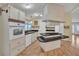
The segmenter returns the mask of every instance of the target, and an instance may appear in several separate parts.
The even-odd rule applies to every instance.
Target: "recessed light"
[[[43,16],[41,13],[40,16]]]
[[[37,13],[32,14],[35,16],[39,16],[39,14]]]
[[[32,8],[32,4],[28,4],[24,5],[25,8],[28,9]]]

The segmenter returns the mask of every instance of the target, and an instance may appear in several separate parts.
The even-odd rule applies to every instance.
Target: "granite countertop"
[[[58,33],[55,32],[51,33],[39,33],[43,36],[47,36],[54,35],[61,35],[61,33]]]
[[[25,35],[31,34],[39,31],[37,30],[27,30],[26,32],[25,30]]]
[[[62,33],[41,33],[41,36],[38,36],[37,39],[41,42],[47,42],[59,40],[67,38],[70,38],[68,36],[62,35],[60,34]]]
[[[56,31],[54,30],[45,30],[48,31]]]

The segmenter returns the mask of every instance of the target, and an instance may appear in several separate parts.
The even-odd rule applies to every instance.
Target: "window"
[[[77,32],[79,32],[79,25],[76,26]]]
[[[25,26],[25,30],[28,30],[28,23],[26,23]]]
[[[74,28],[74,24],[72,24],[72,33],[76,32],[75,31]]]
[[[27,22],[25,25],[25,30],[31,30],[32,28],[32,22],[30,21],[31,22]]]
[[[30,22],[28,25],[28,30],[31,30],[32,28],[32,24]]]
[[[74,34],[75,33],[79,33],[79,24],[75,23],[77,24],[74,24],[73,29]]]

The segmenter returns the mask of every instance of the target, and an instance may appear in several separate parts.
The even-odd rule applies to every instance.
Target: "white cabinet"
[[[18,20],[23,20],[24,22],[25,18],[25,13],[16,8],[15,8],[12,6],[7,7],[10,9],[8,9],[9,11],[9,18],[15,19]]]
[[[38,32],[36,32],[34,33],[35,39],[34,40],[36,41],[38,36]]]
[[[19,12],[19,20],[24,20],[25,22],[25,13],[20,11]]]
[[[60,30],[60,25],[55,25],[55,32],[58,32],[59,34]]]
[[[26,36],[26,47],[28,47],[31,43],[31,35],[33,34],[29,34],[27,35]]]
[[[46,31],[46,22],[44,22],[41,20],[39,20],[39,33],[45,33]]]
[[[17,55],[25,49],[25,45],[24,44],[22,45],[12,49],[11,50],[10,54],[13,56],[16,56]]]
[[[24,44],[26,43],[25,40],[25,36],[17,39],[10,40],[10,55],[12,55],[13,56],[18,54],[25,49],[26,45]]]
[[[9,7],[9,17],[11,18],[15,18],[14,15],[14,8],[10,6]]]
[[[38,32],[34,32],[36,33],[27,34],[26,37],[26,47],[27,47],[33,43],[37,38]]]
[[[56,32],[60,33],[64,35],[64,23],[60,23],[57,25],[55,25],[55,32]]]
[[[64,36],[64,23],[60,23],[60,32],[58,33],[62,33]]]
[[[35,36],[33,32],[32,35],[32,44],[35,40]]]
[[[18,9],[15,8],[11,6],[9,8],[9,18],[18,19],[19,15],[18,13]]]
[[[33,33],[32,34],[32,44],[37,38],[37,32]]]

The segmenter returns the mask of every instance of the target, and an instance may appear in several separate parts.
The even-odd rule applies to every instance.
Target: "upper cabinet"
[[[9,8],[9,18],[16,19],[18,19],[18,14],[19,16],[18,12],[19,11],[15,8],[11,6]]]
[[[32,29],[34,30],[38,30],[39,29],[39,25],[38,20],[32,20]]]
[[[38,20],[32,20],[32,26],[38,26]]]
[[[64,21],[64,15],[65,11],[63,6],[56,4],[47,4],[47,5],[44,9],[44,19],[57,21]]]
[[[19,20],[25,20],[25,13],[20,11],[19,12]]]
[[[18,20],[23,20],[24,22],[25,18],[25,13],[21,11],[20,10],[13,7],[14,6],[9,6],[8,8],[9,14],[9,18],[15,19]]]

